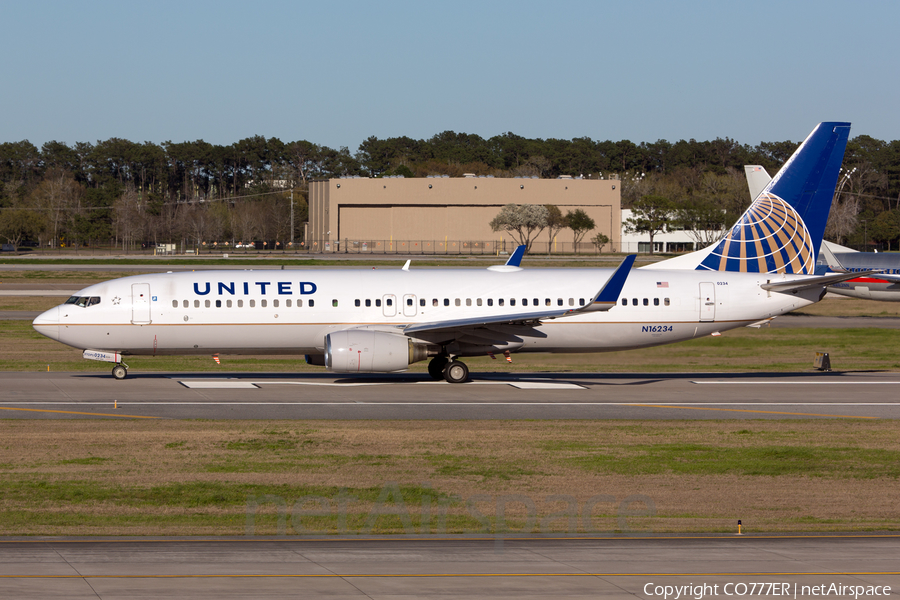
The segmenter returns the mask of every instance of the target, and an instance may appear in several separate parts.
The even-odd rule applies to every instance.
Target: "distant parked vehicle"
[[[4,243],[3,245],[2,243],[2,252],[16,252],[17,249],[15,244]]]

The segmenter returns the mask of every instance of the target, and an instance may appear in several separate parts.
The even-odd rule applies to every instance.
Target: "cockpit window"
[[[82,308],[91,306],[96,305],[100,303],[101,299],[100,297],[86,297],[71,296],[64,304],[73,304]]]

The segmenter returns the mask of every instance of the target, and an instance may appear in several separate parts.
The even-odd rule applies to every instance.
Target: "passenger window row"
[[[234,300],[230,299],[222,300],[221,299],[213,300],[207,299],[203,301],[203,307],[208,308],[214,306],[218,308],[224,307],[231,308],[235,306],[239,308],[245,307],[245,301],[241,299]],[[250,308],[255,308],[258,302],[254,299],[249,299],[246,304]],[[273,308],[280,308],[280,299],[275,299],[270,302]],[[288,308],[292,308],[293,302],[291,299],[284,299],[284,306]],[[268,307],[268,303],[267,299],[261,299],[258,304],[262,308]],[[196,298],[193,302],[193,308],[201,308],[201,301]],[[182,300],[182,308],[190,308],[191,304],[189,300]],[[296,300],[296,307],[303,307],[303,300],[300,299]],[[179,300],[173,300],[172,303],[173,308],[179,308]],[[315,303],[313,299],[308,299],[308,307],[314,307]]]
[[[450,307],[452,302],[450,298],[437,299],[433,298],[430,302],[431,307]],[[495,306],[494,298],[483,299],[478,297],[474,301],[474,306]],[[507,299],[501,298],[496,300],[497,306],[512,306],[517,306],[517,299],[513,298]],[[555,305],[575,307],[576,302],[574,298],[565,299],[557,297]],[[357,307],[369,307],[373,306],[373,300],[369,299],[362,300],[356,299],[353,304]],[[463,305],[463,300],[455,297],[452,301],[453,306],[459,307]],[[418,303],[421,308],[429,305],[428,300],[420,297]],[[415,303],[414,298],[408,296],[405,300],[407,306],[412,307]],[[532,306],[541,306],[540,298],[534,298],[530,301]],[[469,307],[473,305],[473,299],[467,297],[464,301],[465,306]],[[544,301],[545,306],[554,306],[554,301],[547,297]],[[521,306],[529,306],[529,298],[521,298]],[[374,307],[382,307],[381,299],[374,299]],[[578,301],[578,306],[585,306],[585,299],[581,298]],[[392,306],[392,299],[385,299],[385,306]],[[335,307],[338,300],[333,300]]]
[[[245,307],[245,301],[241,299],[211,300],[207,299],[202,301],[202,306],[208,308],[212,307],[241,308]],[[561,307],[565,306],[574,307],[576,303],[575,298],[558,298],[554,301],[546,297],[543,301],[543,306],[550,307],[555,305]],[[491,298],[485,299],[479,298],[473,299],[465,298],[464,305],[468,307],[485,305],[491,307],[495,306],[495,300]],[[353,304],[357,307],[382,307],[382,299],[355,299]],[[517,306],[517,299],[513,298],[507,299],[501,298],[496,300],[496,306]],[[529,302],[529,298],[521,298],[521,306],[542,306],[540,298],[534,298]],[[445,298],[441,301],[435,298],[431,300],[431,306],[436,307],[442,306],[447,307],[451,306],[451,299]],[[284,299],[284,306],[290,309],[295,302],[296,307],[303,307],[304,302],[301,298],[294,301],[290,299]],[[249,299],[246,304],[250,308],[255,308],[257,304],[257,299]],[[258,304],[262,309],[269,306],[267,299],[260,299]],[[182,300],[180,305],[184,308],[191,308],[191,300]],[[89,299],[73,297],[66,302],[70,304]],[[463,306],[463,300],[457,298],[452,301],[454,306],[458,307]],[[424,307],[429,304],[425,298],[419,298],[419,307]],[[280,299],[275,299],[271,301],[272,308],[278,308],[280,304]],[[583,298],[579,298],[576,304],[580,307],[584,307],[587,301]],[[201,300],[197,299],[193,301],[193,308],[201,308]],[[383,301],[385,306],[393,306],[393,299],[388,298]],[[414,306],[414,298],[406,298],[406,306]],[[315,307],[314,299],[307,299],[307,307]],[[172,300],[172,308],[179,308],[179,300]],[[332,307],[338,307],[340,302],[336,299],[332,299]],[[90,298],[92,304],[99,303],[99,297]],[[623,305],[627,302],[623,298]],[[658,305],[658,298],[654,301]]]
[[[637,298],[631,298],[631,306],[639,306],[640,303],[644,306],[650,306],[650,299],[646,298],[642,298],[642,302]],[[626,298],[621,298],[621,306],[628,306],[630,301]],[[652,298],[653,306],[660,306],[660,298]],[[663,298],[663,302],[664,306],[670,306],[670,298]]]

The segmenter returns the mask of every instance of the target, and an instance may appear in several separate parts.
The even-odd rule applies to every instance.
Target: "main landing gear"
[[[462,362],[443,355],[439,355],[432,359],[428,366],[428,371],[431,377],[436,380],[443,379],[450,383],[462,383],[468,380],[469,372],[468,367]]]
[[[123,363],[118,363],[113,367],[112,371],[112,375],[115,379],[120,380],[124,379],[127,375],[128,366]]]

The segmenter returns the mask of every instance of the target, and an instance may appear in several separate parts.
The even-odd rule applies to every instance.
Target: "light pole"
[[[290,246],[292,251],[295,251],[294,244],[294,216],[293,193],[293,184],[290,190]]]

